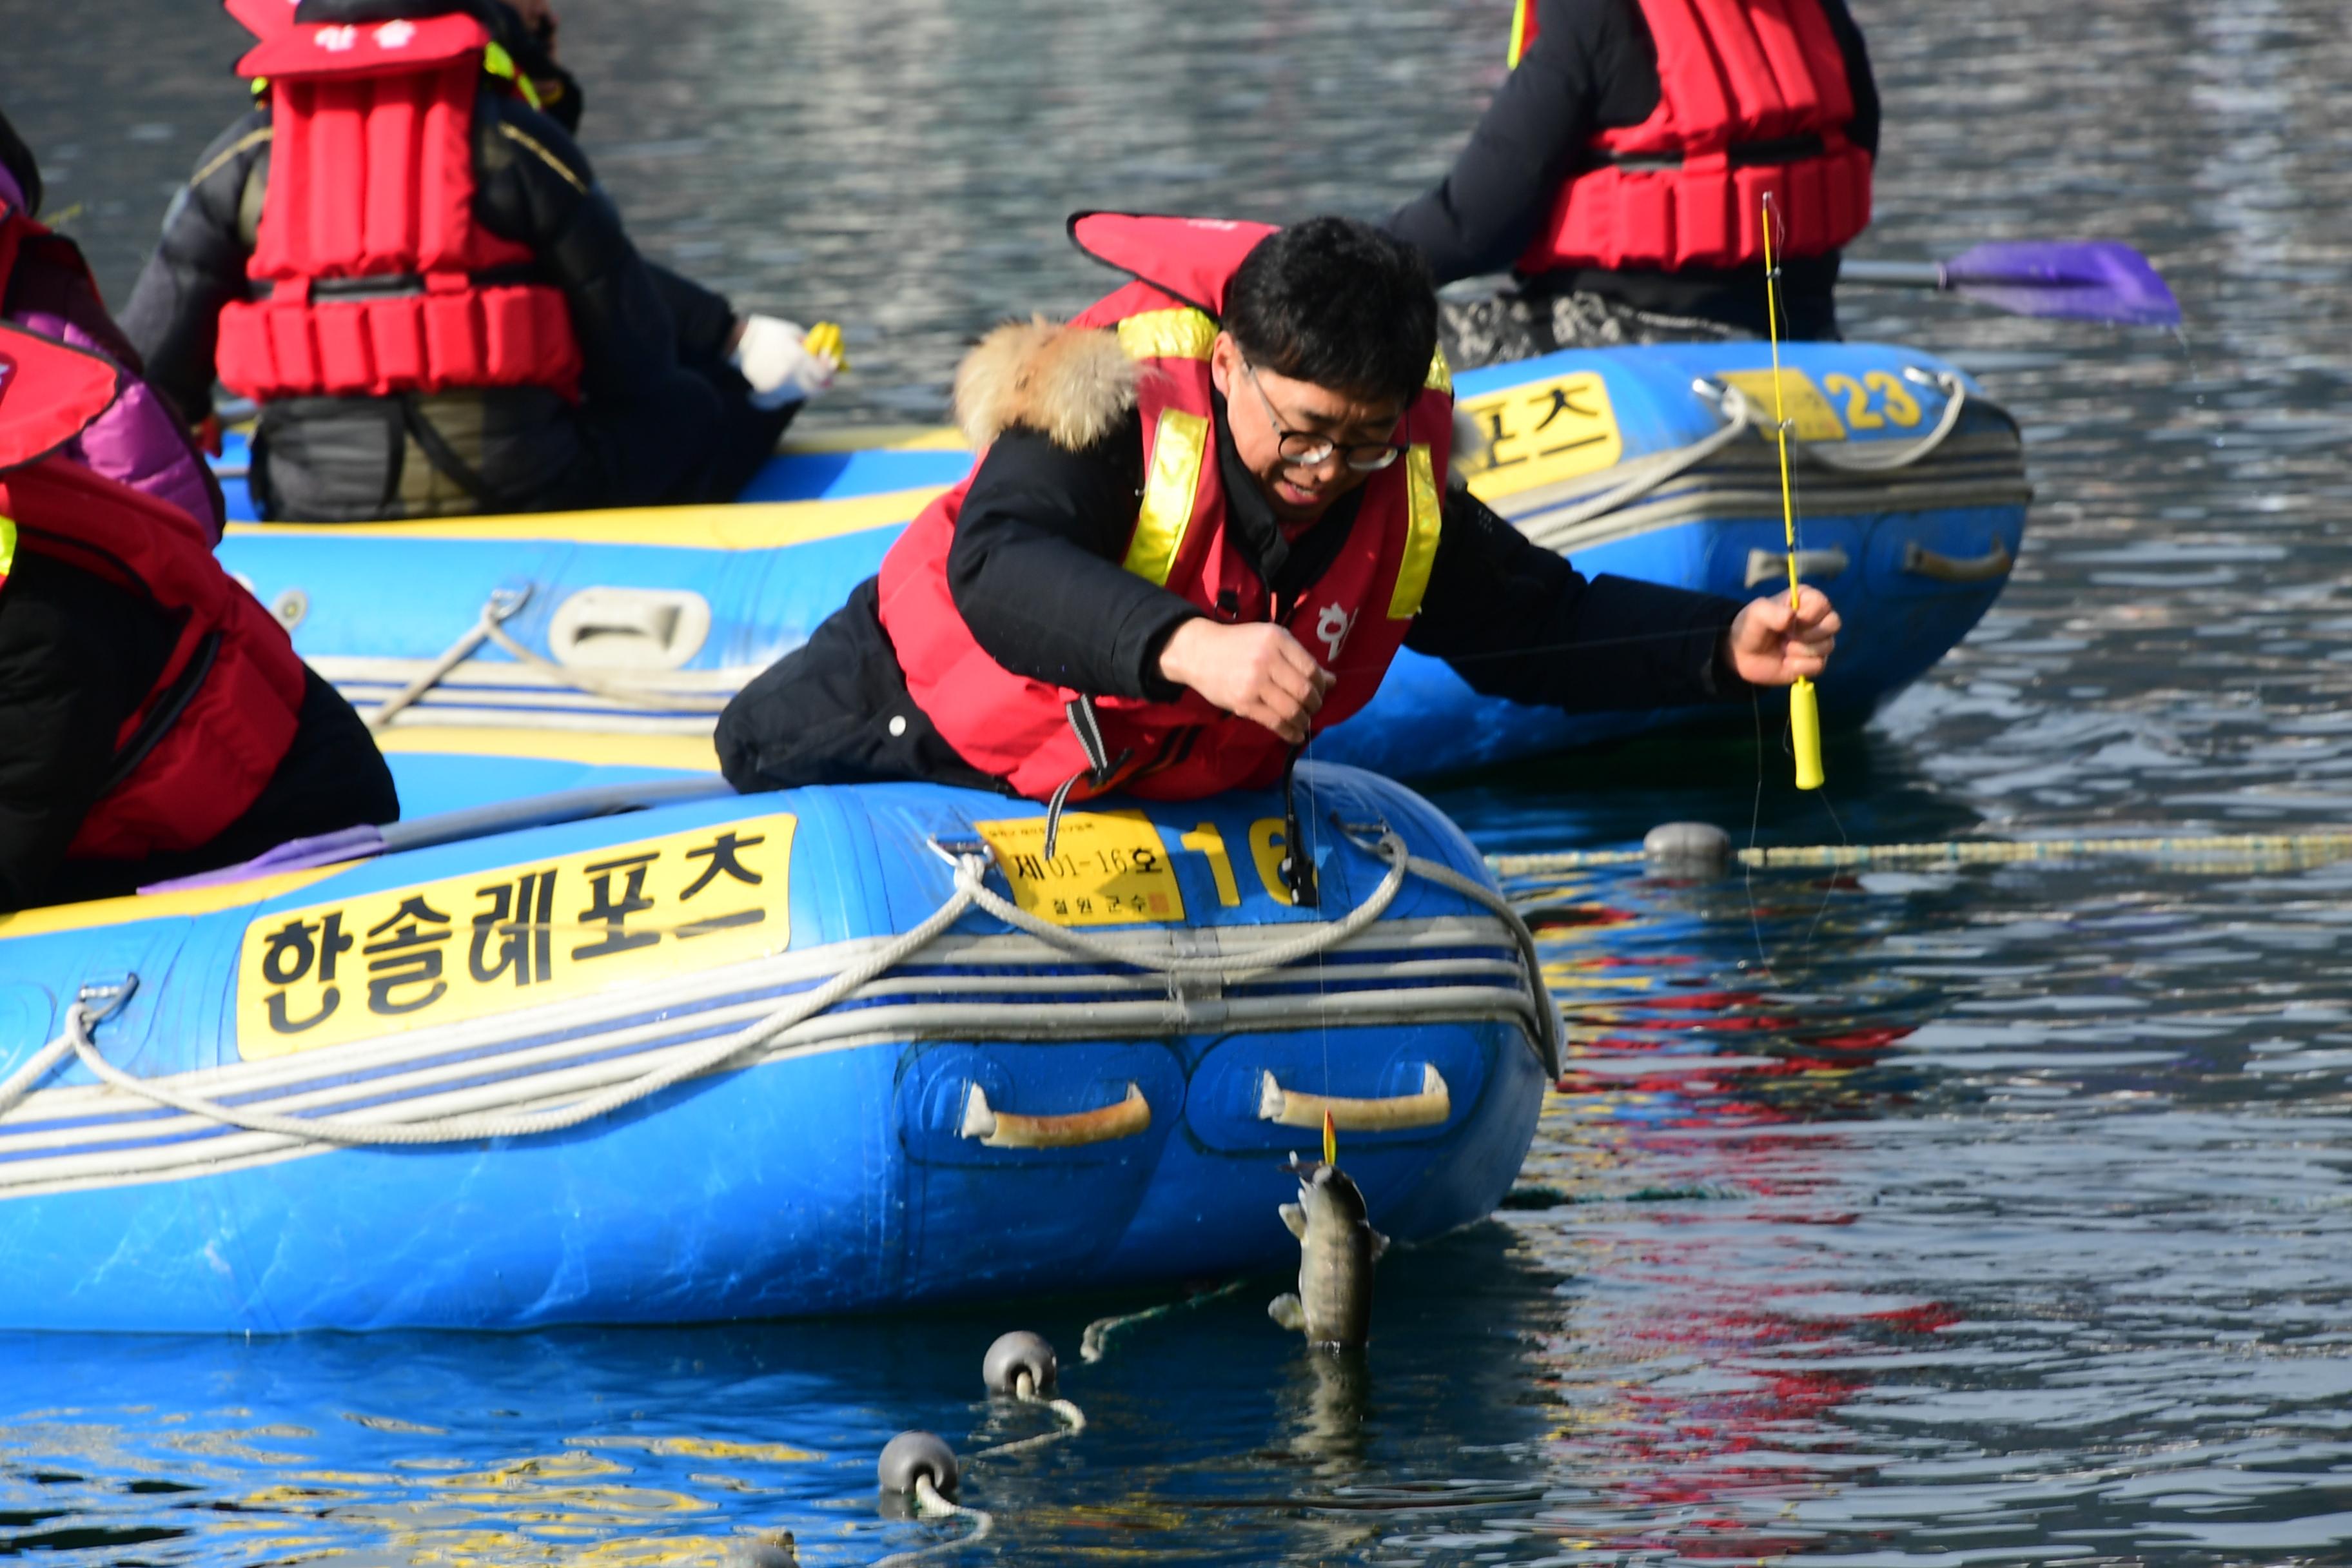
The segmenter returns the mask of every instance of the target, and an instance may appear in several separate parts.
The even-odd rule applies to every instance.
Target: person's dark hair
[[[23,192],[27,216],[37,216],[43,197],[43,186],[37,161],[30,150],[18,136],[4,114],[0,114],[0,164],[4,164]]]
[[[1408,403],[1424,384],[1437,341],[1437,307],[1432,273],[1418,250],[1365,223],[1340,216],[1320,216],[1278,231],[1260,242],[1246,257],[1226,290],[1223,323],[1252,363],[1281,375],[1318,384],[1367,401]]]

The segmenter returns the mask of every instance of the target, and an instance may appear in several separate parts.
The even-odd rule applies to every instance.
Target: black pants
[[[1010,794],[1007,785],[969,764],[940,735],[909,694],[896,652],[878,619],[878,579],[869,578],[852,590],[845,605],[820,625],[803,646],[787,654],[751,681],[725,707],[713,739],[727,781],[740,792],[893,780],[920,780]]]
[[[363,722],[336,689],[315,672],[309,672],[294,742],[253,805],[211,842],[193,850],[160,854],[138,861],[68,859],[60,865],[44,901],[60,903],[131,894],[142,886],[238,864],[289,840],[397,820],[399,809],[393,776]]]

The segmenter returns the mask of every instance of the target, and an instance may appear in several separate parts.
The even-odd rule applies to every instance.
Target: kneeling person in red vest
[[[331,687],[305,668],[278,621],[215,561],[208,530],[183,510],[76,463],[58,451],[115,402],[121,375],[109,362],[0,327],[0,910],[133,892],[140,886],[247,860],[284,841],[396,818],[393,780],[362,723]]]
[[[1171,799],[1275,784],[1308,735],[1362,709],[1401,646],[1449,660],[1481,692],[1570,709],[1644,708],[1720,700],[1822,670],[1839,623],[1822,595],[1737,603],[1627,578],[1582,576],[1447,481],[1453,402],[1435,342],[1436,300],[1425,265],[1410,247],[1351,219],[1318,218],[1294,227],[1087,214],[1072,225],[1079,247],[1135,279],[1066,324],[1000,328],[968,358],[956,379],[957,411],[982,454],[970,479],[926,509],[845,607],[730,703],[717,730],[725,775],[741,790],[908,776],[1067,800],[1114,790]]]
[[[834,361],[804,348],[798,330],[771,316],[736,316],[726,300],[647,265],[628,239],[614,205],[556,118],[535,108],[536,89],[501,37],[522,47],[522,22],[499,0],[277,0],[245,7],[266,35],[238,65],[260,92],[257,107],[215,141],[167,214],[160,245],[136,285],[122,321],[152,378],[194,419],[210,414],[214,379],[261,405],[252,447],[251,492],[264,519],[341,521],[731,500],[762,464],[802,402],[830,383]]]

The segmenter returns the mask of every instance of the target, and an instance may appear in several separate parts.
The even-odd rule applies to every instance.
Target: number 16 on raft
[[[1780,274],[1774,247],[1777,207],[1771,192],[1761,195],[1763,239],[1767,279],[1768,313],[1773,372],[1774,413],[1792,617],[1801,600],[1788,444],[1788,421],[1784,407],[1778,328]],[[1795,765],[1794,786],[1800,790],[1820,789],[1824,781],[1816,691],[1809,678],[1799,677],[1789,689],[1790,733]]]

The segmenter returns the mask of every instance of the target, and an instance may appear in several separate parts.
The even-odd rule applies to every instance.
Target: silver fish
[[[1359,1348],[1368,1341],[1371,1308],[1373,1267],[1390,1243],[1369,1224],[1364,1199],[1353,1182],[1333,1163],[1291,1165],[1300,1183],[1299,1203],[1280,1205],[1282,1222],[1300,1242],[1302,1256],[1298,1292],[1279,1297],[1268,1306],[1269,1315],[1283,1327],[1304,1332],[1310,1345]]]

